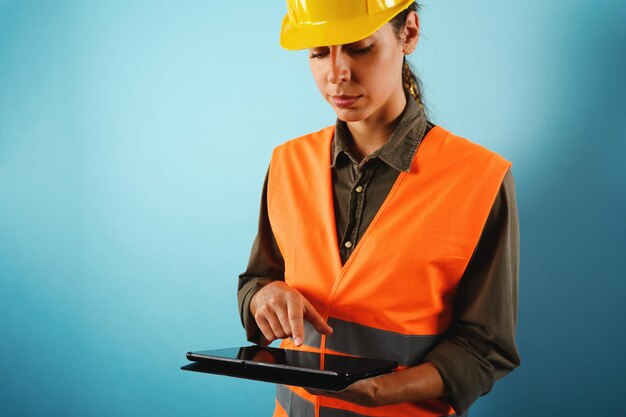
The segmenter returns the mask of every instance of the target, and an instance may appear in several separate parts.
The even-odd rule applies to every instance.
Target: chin
[[[345,117],[341,115],[338,114],[337,116],[339,120],[340,120],[346,123],[355,122],[357,122],[361,120],[360,118],[355,118]]]
[[[353,109],[342,109],[334,108],[336,114],[338,119],[344,122],[357,122],[365,119],[366,118],[363,112],[359,110]]]

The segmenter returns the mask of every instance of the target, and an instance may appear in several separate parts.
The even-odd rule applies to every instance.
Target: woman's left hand
[[[377,390],[376,377],[373,377],[357,381],[341,391],[331,391],[309,388],[305,390],[311,394],[335,398],[353,403],[358,405],[370,407],[379,406],[377,399]]]
[[[419,365],[399,371],[357,381],[343,390],[338,392],[315,389],[306,389],[310,394],[336,398],[363,406],[373,407],[412,401],[419,401],[424,399],[441,397],[447,395],[443,380],[437,368],[431,362],[426,362]]]

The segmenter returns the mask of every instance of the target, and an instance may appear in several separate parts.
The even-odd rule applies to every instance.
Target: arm
[[[480,396],[490,392],[494,382],[509,373],[521,363],[515,342],[515,330],[517,318],[519,261],[519,225],[513,177],[509,170],[504,178],[498,195],[495,200],[477,247],[459,285],[456,298],[454,314],[456,326],[450,335],[432,350],[425,359],[433,363],[441,374],[449,394],[447,398],[458,414],[462,413]]]
[[[262,191],[257,235],[253,243],[246,271],[239,275],[238,292],[237,296],[241,320],[246,332],[247,340],[256,343],[266,344],[267,340],[261,340],[261,333],[250,310],[250,302],[254,295],[267,284],[277,281],[284,281],[284,260],[274,237],[269,220],[267,205],[267,198],[268,172],[265,178]]]
[[[515,344],[514,337],[517,314],[517,289],[519,258],[519,243],[518,222],[513,179],[508,171],[493,205],[479,242],[458,288],[454,314],[456,326],[448,336],[430,352],[426,356],[423,364],[394,373],[359,381],[340,393],[311,391],[315,394],[332,396],[366,406],[376,406],[446,396],[458,415],[462,414],[477,398],[490,390],[494,382],[519,365],[519,358]]]
[[[246,331],[246,336],[249,341],[265,345],[276,339],[280,339],[293,336],[296,346],[300,345],[304,339],[304,320],[308,320],[313,324],[317,331],[323,334],[330,334],[332,330],[311,304],[295,289],[288,286],[284,281],[284,261],[272,231],[267,208],[267,196],[268,174],[266,174],[262,192],[258,232],[253,244],[250,257],[246,271],[239,276],[238,295],[239,310],[242,322]]]

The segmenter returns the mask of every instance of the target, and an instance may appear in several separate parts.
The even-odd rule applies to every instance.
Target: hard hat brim
[[[280,37],[280,43],[282,47],[288,50],[298,50],[324,46],[339,45],[352,43],[368,37],[374,33],[388,22],[395,16],[415,1],[413,0],[408,0],[395,7],[372,16],[365,16],[357,18],[352,18],[348,20],[302,25],[296,26],[291,23],[288,15],[285,15],[282,23]]]

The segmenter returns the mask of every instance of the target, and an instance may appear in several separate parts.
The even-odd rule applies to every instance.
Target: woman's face
[[[317,85],[322,95],[334,109],[339,119],[348,122],[385,120],[397,117],[404,108],[405,98],[402,86],[402,67],[404,55],[413,51],[417,38],[417,28],[415,32],[415,41],[408,45],[406,36],[399,40],[390,23],[388,23],[371,36],[350,44],[311,48],[309,52],[310,67]]]

